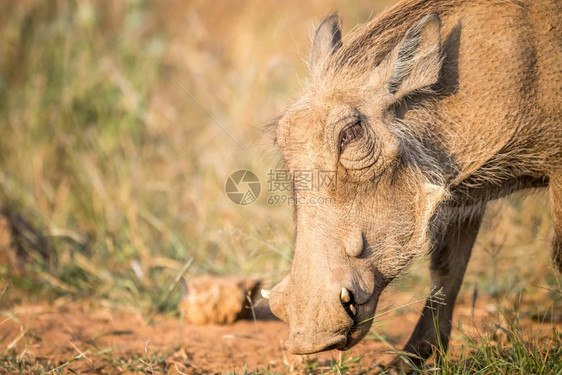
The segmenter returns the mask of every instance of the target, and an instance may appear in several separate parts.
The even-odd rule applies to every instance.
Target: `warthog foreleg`
[[[407,359],[417,366],[423,363],[425,359],[431,356],[437,348],[443,350],[437,353],[443,355],[447,348],[452,325],[452,318],[455,301],[463,280],[464,275],[479,228],[484,210],[471,217],[449,225],[441,239],[435,245],[431,255],[431,264],[430,268],[431,280],[431,293],[426,302],[419,320],[410,339],[403,349],[404,351],[415,354]],[[392,362],[393,366],[402,367],[406,364],[404,358],[398,357]]]
[[[554,237],[552,247],[552,258],[555,268],[562,274],[562,172],[550,180],[549,186],[551,202],[554,231]]]

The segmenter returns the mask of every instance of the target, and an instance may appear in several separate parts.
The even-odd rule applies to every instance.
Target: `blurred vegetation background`
[[[268,205],[264,190],[258,202],[246,207],[233,205],[224,194],[224,183],[229,174],[241,168],[253,169],[265,184],[268,169],[276,167],[276,155],[262,130],[297,94],[306,71],[304,61],[310,32],[321,17],[337,9],[343,18],[345,33],[395,1],[346,2],[342,0],[318,1],[139,1],[28,1],[0,2],[0,282],[5,286],[0,305],[7,306],[25,301],[88,298],[125,309],[144,312],[173,311],[181,295],[180,278],[199,273],[250,275],[272,285],[289,272],[292,247],[292,208]],[[469,291],[476,285],[491,296],[524,296],[532,300],[540,289],[560,301],[560,282],[551,267],[548,255],[551,229],[546,195],[542,193],[525,199],[522,194],[492,205],[464,286]],[[420,291],[427,286],[427,264],[422,260],[412,273],[393,287]]]

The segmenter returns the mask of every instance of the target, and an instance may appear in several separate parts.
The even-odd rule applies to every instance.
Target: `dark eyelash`
[[[338,141],[340,153],[346,145],[359,138],[363,135],[364,131],[363,126],[362,128],[361,122],[357,121],[343,129],[340,133],[339,138],[339,143]]]

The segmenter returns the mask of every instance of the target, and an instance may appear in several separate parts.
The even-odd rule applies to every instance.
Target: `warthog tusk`
[[[349,292],[346,288],[342,288],[340,298],[343,303],[349,303],[351,299],[350,296]]]
[[[357,312],[356,307],[354,305],[350,305],[349,308],[350,311],[354,318],[356,316]]]
[[[261,296],[265,299],[269,299],[270,294],[270,290],[262,289],[261,290]]]

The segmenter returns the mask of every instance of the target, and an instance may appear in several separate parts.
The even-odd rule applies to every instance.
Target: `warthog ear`
[[[334,14],[325,18],[319,25],[316,30],[312,39],[312,44],[309,53],[308,64],[309,72],[313,72],[318,67],[342,45],[341,38],[341,20],[338,15]]]
[[[410,27],[401,41],[391,55],[393,56],[394,60],[392,64],[392,73],[388,82],[388,89],[391,94],[395,95],[398,100],[417,90],[428,87],[437,83],[442,64],[440,31],[441,27],[441,20],[437,14],[433,13],[424,17]]]

